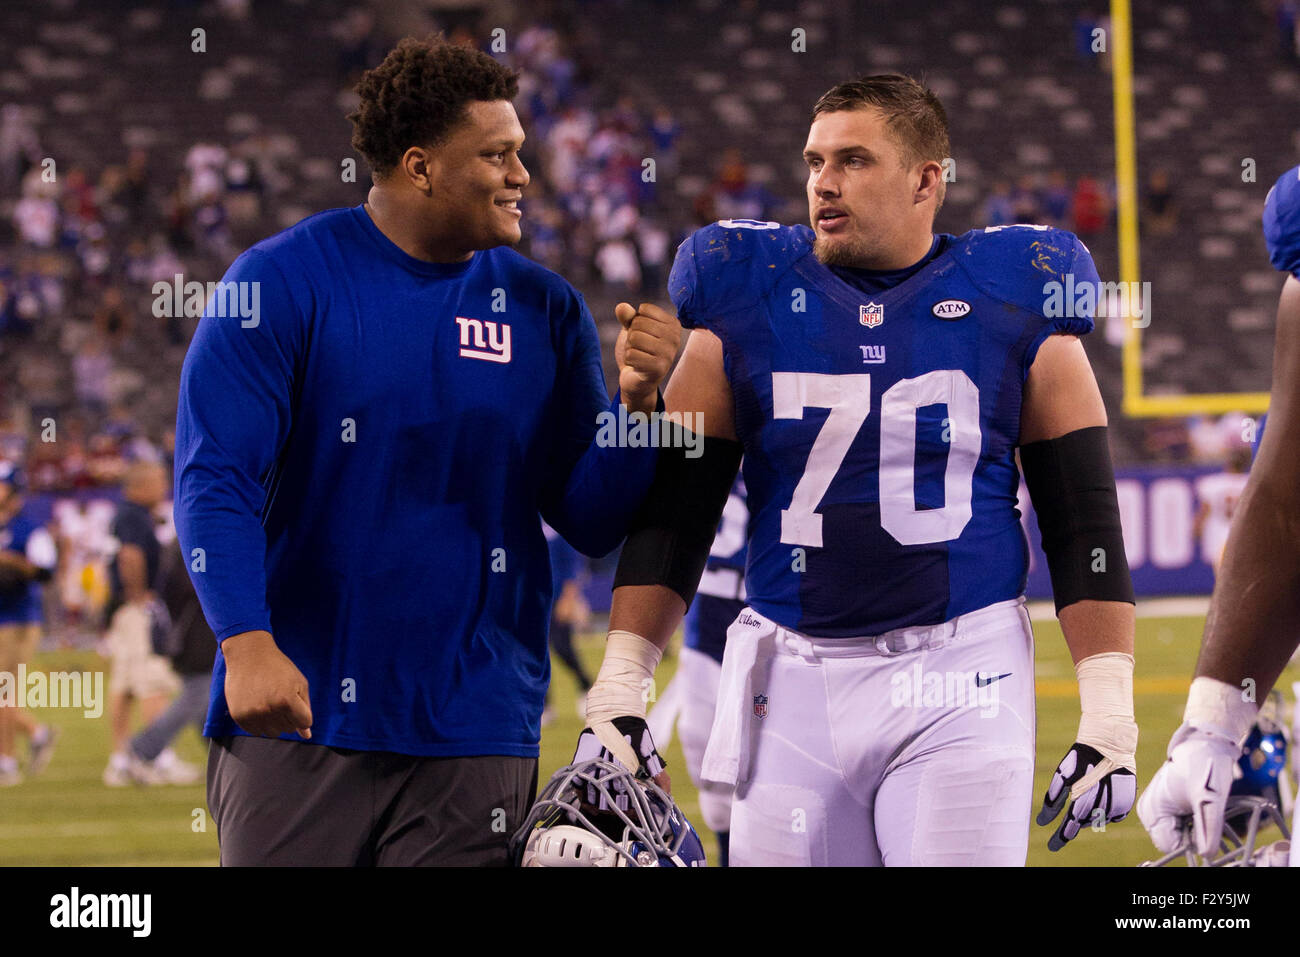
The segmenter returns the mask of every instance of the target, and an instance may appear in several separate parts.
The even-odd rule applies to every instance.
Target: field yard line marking
[[[131,823],[100,820],[92,820],[62,824],[10,824],[0,825],[0,840],[10,840],[27,839],[33,837],[72,837],[97,836],[127,832],[146,833],[155,832],[159,829],[152,823]]]
[[[1190,676],[1152,676],[1134,678],[1134,694],[1167,695],[1185,695],[1190,687],[1191,680]],[[1037,697],[1077,697],[1078,685],[1074,679],[1056,679],[1049,678],[1037,680],[1035,685]]]
[[[1193,617],[1204,616],[1209,610],[1209,596],[1190,596],[1184,597],[1142,599],[1137,602],[1136,611],[1137,618]],[[1026,608],[1032,621],[1047,621],[1056,619],[1054,602],[1045,600],[1027,601]]]

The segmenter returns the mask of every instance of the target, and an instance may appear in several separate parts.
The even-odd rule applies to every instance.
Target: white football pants
[[[1022,598],[992,605],[936,626],[905,629],[866,639],[819,640],[785,629],[747,608],[729,629],[715,720],[702,777],[723,786],[735,783],[730,849],[732,865],[840,866],[979,865],[1023,866],[1027,855],[1035,752],[1033,636]]]
[[[682,698],[677,726],[688,771],[698,790],[702,819],[712,831],[727,831],[731,815],[732,787],[727,785],[703,781],[700,772],[715,714],[721,666],[708,655],[689,647],[682,647],[676,680],[682,683]]]

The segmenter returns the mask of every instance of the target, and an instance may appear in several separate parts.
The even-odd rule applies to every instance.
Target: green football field
[[[218,861],[215,828],[206,811],[203,786],[107,789],[100,780],[110,750],[107,716],[91,721],[75,711],[47,710],[40,716],[59,725],[63,732],[53,761],[41,776],[0,791],[0,865],[213,865]],[[1167,741],[1179,722],[1204,619],[1181,617],[1139,619],[1135,695],[1141,734],[1138,754],[1140,787],[1145,785],[1163,758]],[[1072,742],[1078,719],[1078,703],[1070,659],[1056,622],[1036,623],[1038,700],[1036,791],[1040,799],[1056,763]],[[1135,814],[1102,833],[1086,832],[1059,854],[1047,852],[1048,828],[1032,827],[1028,864],[1035,866],[1132,866],[1154,855]],[[556,665],[552,694],[555,719],[543,732],[540,771],[543,780],[568,761],[582,724],[575,710],[575,686],[571,676]],[[703,833],[711,860],[717,845],[700,821],[696,797],[677,740],[666,750],[676,798]],[[40,655],[33,666],[45,671],[100,669],[104,661],[91,652],[53,652]],[[604,633],[591,632],[580,639],[579,648],[593,675],[599,663]],[[205,753],[203,741],[189,729],[176,747],[182,758],[202,763]],[[658,686],[665,687],[676,666],[676,656],[668,656],[661,667]],[[1287,691],[1298,673],[1290,668],[1278,685]]]

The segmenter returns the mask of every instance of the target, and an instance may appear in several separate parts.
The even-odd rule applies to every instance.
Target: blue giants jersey
[[[11,551],[23,556],[34,565],[52,572],[57,563],[57,551],[52,535],[26,512],[21,511],[6,524],[0,524],[0,551]],[[34,580],[9,592],[0,592],[0,625],[42,622],[42,611],[41,586]]]
[[[1051,334],[1090,332],[1099,279],[1088,251],[1071,233],[1037,226],[992,227],[951,238],[935,258],[908,279],[882,292],[865,295],[816,260],[810,228],[725,220],[694,233],[679,248],[668,285],[683,326],[708,329],[720,338],[733,396],[736,432],[744,448],[743,474],[749,497],[750,532],[746,582],[749,605],[785,627],[819,637],[849,637],[938,622],[1024,593],[1029,553],[1016,506],[1019,476],[1015,461],[1025,378],[1041,343]]]

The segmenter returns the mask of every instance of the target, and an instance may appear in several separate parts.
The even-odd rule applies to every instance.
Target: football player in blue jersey
[[[1037,821],[1062,820],[1047,842],[1056,851],[1080,832],[1124,819],[1135,798],[1136,727],[1132,700],[1134,597],[1123,545],[1102,399],[1078,336],[1091,331],[1099,279],[1087,249],[1070,233],[1043,226],[1012,226],[935,236],[949,146],[944,110],[932,93],[910,78],[888,74],[840,84],[816,103],[804,153],[811,227],[727,220],[694,232],[679,249],[668,286],[682,324],[694,330],[665,395],[668,411],[702,416],[703,455],[661,455],[656,479],[620,557],[604,663],[591,693],[578,756],[603,752],[652,775],[667,775],[644,723],[645,688],[696,587],[741,454],[750,515],[745,607],[729,631],[703,778],[735,787],[730,840],[731,863],[814,865],[1024,864],[1029,836],[1035,731],[1032,635],[1023,600],[1029,554],[1015,505],[1021,466],[1040,522],[1060,623],[1077,669],[1082,714],[1075,741],[1055,770]]]
[[[359,82],[353,144],[372,166],[373,186],[364,205],[320,213],[250,248],[234,262],[200,322],[183,368],[176,434],[176,526],[206,616],[220,644],[205,732],[211,739],[207,787],[225,864],[506,864],[508,837],[523,820],[535,792],[540,720],[549,673],[547,625],[552,593],[542,517],[583,553],[602,555],[617,546],[654,475],[658,448],[596,441],[603,418],[653,412],[681,334],[674,320],[619,305],[619,395],[606,394],[596,325],[576,289],[507,247],[521,238],[519,202],[530,178],[519,156],[525,135],[512,104],[518,77],[484,53],[443,41],[406,39]]]
[[[39,646],[42,630],[42,585],[52,580],[58,557],[53,535],[23,509],[23,472],[16,466],[0,458],[0,674],[11,689],[17,684],[20,667],[27,664]],[[23,779],[15,752],[17,735],[21,731],[29,740],[30,757],[27,767],[28,776],[39,774],[49,762],[57,737],[57,730],[48,725],[36,722],[26,710],[12,701],[0,701],[0,787],[16,785]]]
[[[1217,850],[1223,829],[1225,809],[1243,742],[1256,722],[1257,711],[1300,642],[1300,547],[1296,546],[1300,519],[1300,166],[1284,172],[1267,196],[1262,224],[1272,264],[1287,275],[1279,301],[1268,427],[1259,440],[1258,453],[1236,509],[1212,597],[1202,645],[1181,724],[1168,745],[1168,757],[1138,801],[1138,815],[1158,849],[1169,853],[1188,837],[1202,856]],[[1300,865],[1297,843],[1293,838],[1291,866]]]

